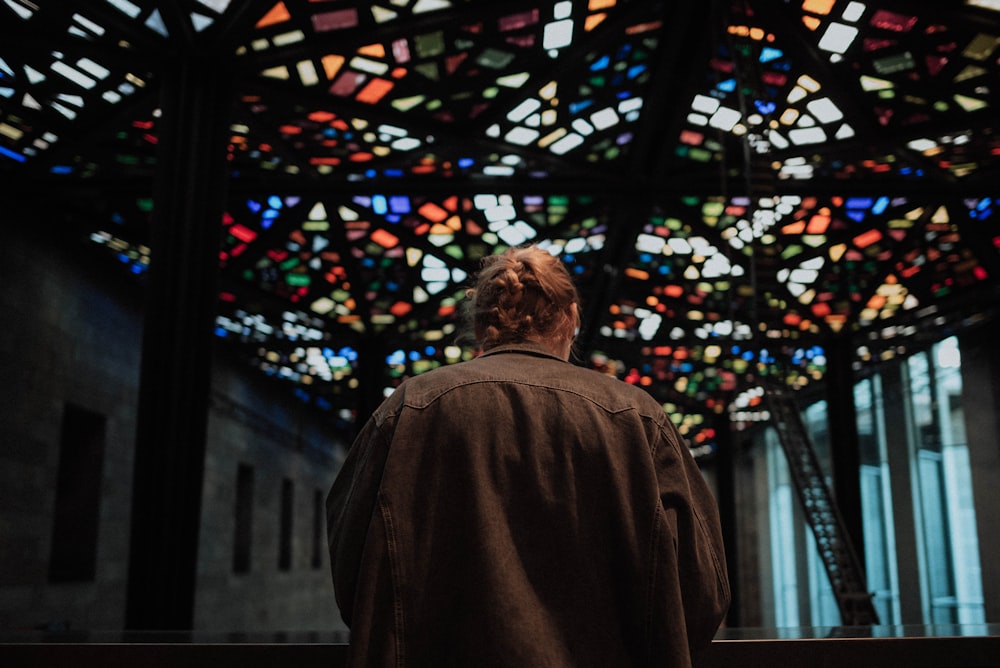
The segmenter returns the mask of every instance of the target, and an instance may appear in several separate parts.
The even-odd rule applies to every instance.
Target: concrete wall
[[[58,247],[49,253],[40,252],[40,246],[12,236],[6,220],[0,241],[0,393],[0,625],[10,628],[71,623],[74,627],[115,628],[122,626],[128,546],[128,527],[139,354],[141,323],[136,315],[138,304],[133,296],[110,297],[102,277],[81,272],[70,255]],[[98,532],[97,574],[94,582],[51,585],[47,583],[62,414],[67,402],[107,417]]]
[[[46,627],[113,631],[123,627],[127,572],[132,472],[141,334],[141,287],[101,248],[90,249],[76,241],[62,248],[49,237],[42,243],[6,223],[0,227],[0,569],[0,630]],[[219,354],[214,367],[207,447],[195,618],[197,631],[343,630],[334,602],[325,548],[319,565],[312,564],[314,493],[326,494],[338,467],[343,445],[327,420],[291,398],[290,388],[273,386]],[[50,583],[48,578],[62,415],[67,402],[107,418],[100,490],[96,576],[90,582]],[[240,461],[255,468],[254,520],[251,570],[245,574],[233,574],[233,550],[236,468]],[[292,479],[294,494],[292,565],[287,571],[278,571],[278,530],[282,479]]]
[[[283,400],[277,391],[268,393],[250,385],[233,370],[219,366],[214,377],[204,487],[195,626],[205,631],[345,630],[335,605],[326,548],[325,515],[319,537],[321,562],[314,564],[314,505],[317,492],[323,502],[339,466],[341,448],[331,449],[330,435],[320,433],[315,422],[301,407]],[[253,467],[254,510],[249,572],[233,573],[237,468],[241,464]],[[287,477],[293,485],[291,564],[289,570],[279,570],[279,543],[282,485]],[[262,417],[256,414],[259,407],[267,407],[268,413]]]

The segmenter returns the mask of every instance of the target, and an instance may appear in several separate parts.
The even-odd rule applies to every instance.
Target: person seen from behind
[[[580,320],[578,294],[562,262],[543,249],[528,245],[486,258],[466,300],[480,356],[407,379],[379,407],[357,436],[327,498],[329,550],[337,604],[350,631],[349,666],[506,666],[555,667],[690,666],[692,653],[708,645],[728,609],[730,594],[717,506],[693,457],[662,407],[644,390],[568,362]]]

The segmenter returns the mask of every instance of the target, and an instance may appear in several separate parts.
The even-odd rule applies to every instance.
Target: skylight
[[[471,11],[473,3],[415,0],[372,3],[275,0],[252,17],[231,0],[194,0],[179,14],[130,0],[107,0],[100,11],[55,3],[41,11],[23,0],[3,0],[0,10],[35,48],[6,45],[0,55],[0,163],[18,183],[53,183],[52,220],[73,201],[73,225],[108,219],[86,231],[87,242],[140,281],[157,249],[146,247],[153,205],[146,188],[156,178],[160,141],[173,129],[156,104],[175,78],[164,76],[162,53],[211,52],[232,75],[233,103],[220,142],[219,166],[229,177],[218,260],[223,277],[215,335],[241,349],[264,374],[294,384],[302,400],[352,413],[357,343],[385,340],[386,385],[473,354],[453,338],[463,290],[483,258],[509,245],[536,242],[566,265],[587,299],[586,361],[696,415],[681,424],[690,440],[712,443],[705,427],[756,371],[775,369],[797,388],[823,375],[811,342],[839,333],[892,332],[900,338],[929,304],[988,285],[999,245],[991,226],[998,206],[988,187],[1000,158],[1000,139],[993,129],[998,41],[985,12],[997,12],[994,3],[963,3],[936,9],[844,0],[803,0],[777,10],[756,0],[728,5],[726,26],[710,21],[671,24],[672,4],[579,0]],[[674,52],[687,33],[703,35],[692,50]],[[61,182],[80,196],[59,198]]]

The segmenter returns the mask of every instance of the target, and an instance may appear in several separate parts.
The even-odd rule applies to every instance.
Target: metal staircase
[[[819,555],[828,574],[844,626],[878,625],[878,616],[872,601],[872,595],[867,589],[864,574],[842,518],[830,491],[826,484],[816,455],[791,391],[772,383],[765,383],[764,388],[771,414],[771,419],[777,431],[788,461],[792,478],[806,517],[815,537]]]

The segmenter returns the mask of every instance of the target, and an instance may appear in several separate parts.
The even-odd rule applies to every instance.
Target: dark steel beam
[[[194,603],[216,295],[220,225],[225,199],[225,126],[230,113],[229,75],[216,59],[184,55],[165,69],[162,78],[163,125],[160,137],[151,246],[154,250],[148,276],[139,388],[128,580],[126,596],[126,628],[187,630],[193,627]]]

